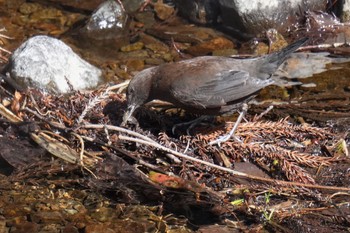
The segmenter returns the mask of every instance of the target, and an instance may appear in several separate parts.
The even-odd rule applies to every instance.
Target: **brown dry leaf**
[[[13,112],[17,115],[18,115],[20,107],[20,102],[22,98],[22,94],[20,92],[16,91],[15,90],[13,101],[12,99],[11,108],[12,112]]]
[[[152,171],[151,172],[150,170],[149,175],[150,180],[154,182],[162,185],[169,188],[179,189],[183,189],[195,192],[198,192],[203,191],[203,187],[194,182],[188,181],[176,176],[170,176]]]

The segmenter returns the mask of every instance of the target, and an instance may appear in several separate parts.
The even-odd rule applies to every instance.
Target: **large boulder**
[[[328,0],[311,0],[307,1],[301,0],[248,0],[204,0],[200,1],[190,0],[174,0],[180,13],[187,18],[197,23],[208,24],[214,24],[217,26],[225,26],[235,33],[237,37],[249,38],[269,29],[272,28],[282,32],[287,30],[288,26],[293,25],[298,20],[297,16],[302,14],[306,11],[309,10],[313,11],[324,10]]]
[[[81,90],[96,87],[100,81],[102,73],[101,70],[85,61],[81,58],[68,46],[60,40],[46,36],[36,36],[29,39],[20,46],[11,56],[8,71],[16,83],[24,88],[36,88],[49,93],[67,93],[76,90]]]

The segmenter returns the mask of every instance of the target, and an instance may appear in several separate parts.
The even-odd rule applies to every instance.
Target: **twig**
[[[26,111],[32,114],[41,120],[42,120],[48,124],[54,127],[62,130],[66,130],[67,128],[66,126],[58,122],[55,122],[47,120],[46,118],[42,116],[40,112],[39,113],[34,111],[31,109],[27,107],[25,107],[21,110]],[[37,111],[39,110],[37,109],[36,109]]]
[[[130,135],[140,138],[146,141],[153,142],[154,142],[153,140],[148,137],[145,136],[141,134],[124,128],[116,126],[109,125],[95,124],[86,124],[82,126],[82,128],[86,128],[101,129],[107,128],[107,129],[116,131],[129,134]]]
[[[85,149],[85,144],[83,139],[80,135],[75,133],[70,133],[74,136],[77,137],[80,142],[81,146],[80,153],[80,158],[79,163],[80,161],[80,166],[90,173],[96,180],[98,178],[89,168],[85,166],[83,161]]]
[[[158,143],[154,141],[146,141],[144,140],[131,137],[122,135],[121,135],[118,137],[122,140],[132,141],[135,142],[151,146],[155,147],[166,152],[171,153],[181,158],[185,159],[202,164],[220,170],[231,173],[232,174],[242,176],[244,177],[248,175],[247,174],[235,171],[234,170],[219,166],[206,161],[189,156],[180,152],[178,152],[163,146]]]
[[[0,47],[0,50],[8,54],[12,54],[9,50],[3,49],[5,48]]]
[[[130,81],[131,80],[126,80],[128,81],[125,81],[119,84],[111,86],[107,88],[107,91],[112,91],[118,89],[118,92],[116,93],[119,93],[127,87]]]
[[[179,157],[209,166],[214,168],[228,172],[232,174],[239,174],[243,176],[247,174],[243,173],[242,173],[213,164],[196,158],[194,158],[180,152],[178,152],[168,148],[161,145],[155,141],[145,136],[133,131],[120,127],[108,125],[102,125],[88,124],[81,127],[86,128],[90,128],[101,129],[106,128],[110,130],[114,130],[119,132],[126,133],[133,136],[137,137],[139,138],[134,138],[126,136],[120,135],[119,134],[119,139],[131,141],[136,142],[143,144],[148,145],[155,147],[164,151],[175,155]]]
[[[265,115],[272,110],[274,106],[272,105],[271,104],[268,108],[259,115],[255,117],[254,117],[253,121],[258,121],[259,120]]]

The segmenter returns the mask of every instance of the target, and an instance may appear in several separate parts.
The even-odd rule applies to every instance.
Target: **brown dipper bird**
[[[288,56],[305,43],[309,39],[303,38],[291,44],[278,52],[256,58],[242,59],[236,59],[227,57],[209,56],[204,56],[149,68],[140,72],[131,80],[127,90],[127,110],[123,117],[123,126],[129,120],[135,110],[142,105],[153,100],[160,100],[169,102],[173,104],[177,107],[182,108],[189,112],[196,113],[202,115],[220,115],[227,114],[243,106],[246,102],[250,100],[263,88],[274,83],[274,81],[271,77]],[[236,127],[229,134],[229,135],[213,143],[219,143],[228,140],[232,135]],[[236,123],[239,124],[239,118]],[[241,114],[240,119],[244,116]]]

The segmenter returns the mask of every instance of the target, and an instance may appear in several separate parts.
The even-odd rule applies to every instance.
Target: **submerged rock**
[[[189,53],[190,54],[196,56],[201,56],[211,54],[212,52],[217,50],[232,49],[234,48],[234,46],[233,42],[223,37],[218,37],[213,39],[212,39],[202,43],[192,46],[185,51]]]
[[[15,51],[11,57],[8,71],[10,72],[11,76],[16,82],[18,84],[24,88],[37,88],[45,92],[54,93],[68,93],[75,90],[81,90],[96,87],[100,80],[102,72],[97,68],[82,59],[68,46],[60,40],[46,36],[36,36],[29,39],[25,42]]]
[[[103,57],[114,57],[119,48],[128,44],[129,42],[129,24],[128,15],[121,4],[119,2],[112,0],[107,0],[100,5],[91,16],[85,26],[81,28],[76,32],[75,31],[71,32],[77,46],[84,49],[95,52]]]
[[[108,0],[101,4],[97,9],[92,15],[89,20],[86,26],[87,33],[91,33],[91,37],[95,38],[97,37],[99,38],[114,37],[124,33],[126,24],[127,24],[128,16],[122,6],[117,2],[112,0]]]

